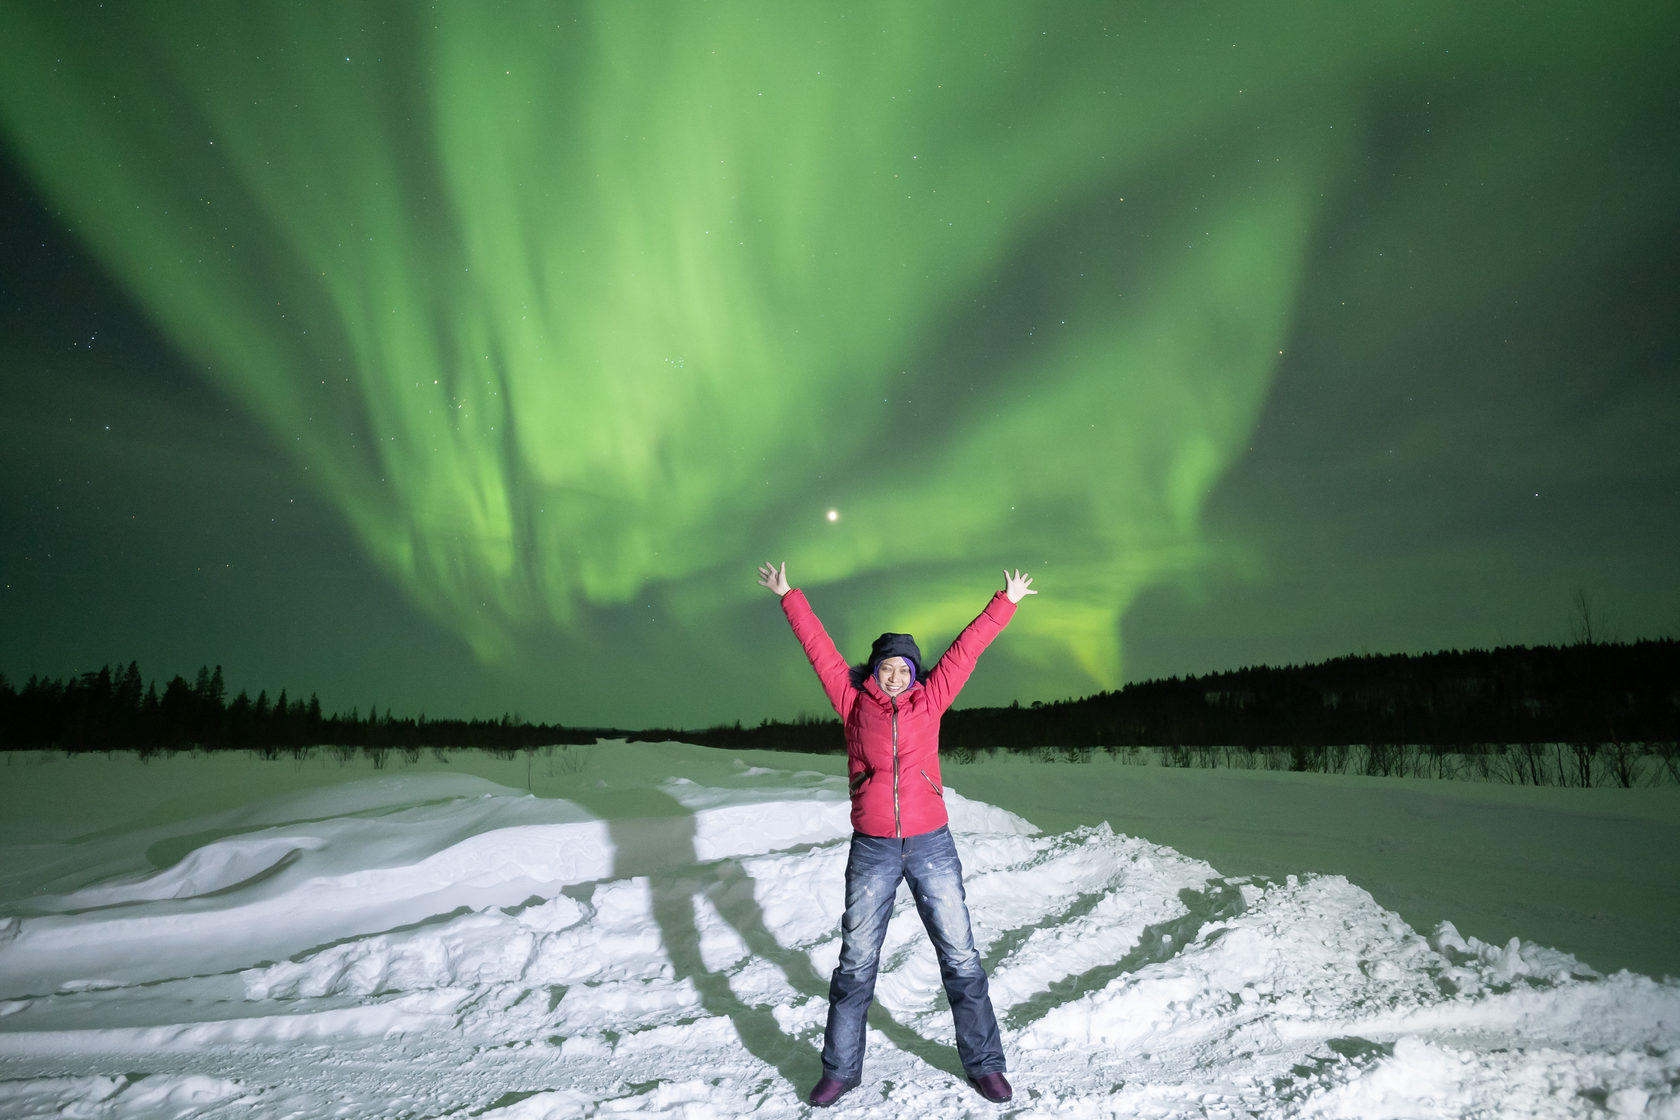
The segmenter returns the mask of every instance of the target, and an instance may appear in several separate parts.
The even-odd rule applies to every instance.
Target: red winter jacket
[[[852,806],[851,821],[856,832],[877,837],[907,837],[929,832],[948,823],[938,759],[939,722],[974,669],[978,657],[1010,620],[1017,608],[1000,589],[978,617],[965,628],[928,676],[894,699],[886,694],[873,676],[854,687],[850,669],[799,589],[791,590],[781,598],[782,608],[845,728]]]

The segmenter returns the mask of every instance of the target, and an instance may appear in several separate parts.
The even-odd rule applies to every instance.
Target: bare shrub
[[[1632,788],[1633,780],[1637,770],[1637,744],[1629,744],[1616,739],[1599,747],[1604,766],[1608,771],[1609,778],[1621,788]]]
[[[1368,776],[1397,776],[1397,771],[1402,767],[1402,750],[1397,744],[1385,743],[1371,743],[1366,746],[1364,773]]]
[[[1545,743],[1522,743],[1515,746],[1515,770],[1517,778],[1515,784],[1529,784],[1537,786],[1547,784],[1542,780],[1545,769]]]
[[[1658,777],[1666,775],[1669,784],[1680,784],[1680,741],[1672,740],[1661,740],[1648,744],[1659,763]]]
[[[577,774],[586,770],[593,754],[593,745],[580,745],[562,744],[554,751],[549,765],[550,773]]]

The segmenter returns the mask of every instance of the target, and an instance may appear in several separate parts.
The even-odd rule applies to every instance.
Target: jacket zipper
[[[891,721],[893,776],[893,793],[895,824],[895,836],[899,838],[903,837],[900,810],[900,771],[898,749],[898,707],[896,697],[891,699],[892,711]]]
[[[924,768],[919,771],[934,793],[942,798],[943,794],[942,788],[929,776]]]

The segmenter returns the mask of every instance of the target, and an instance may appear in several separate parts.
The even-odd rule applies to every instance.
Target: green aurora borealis
[[[782,558],[847,650],[893,628],[940,648],[980,606],[1005,565],[1031,570],[1040,589],[964,697],[968,704],[1080,694],[1136,677],[1383,650],[1563,640],[1571,590],[1586,588],[1623,638],[1680,632],[1676,344],[1676,14],[1671,5],[1544,6],[1507,14],[1462,4],[1184,6],[1103,4],[252,3],[177,5],[12,4],[1,17],[0,132],[53,247],[10,243],[6,259],[7,521],[0,671],[67,673],[134,656],[151,677],[223,662],[233,687],[319,689],[324,703],[635,725],[781,716],[822,704],[752,568]],[[85,316],[123,323],[124,345],[74,349]],[[227,554],[217,585],[203,584],[200,557]],[[135,527],[192,520],[191,534]]]

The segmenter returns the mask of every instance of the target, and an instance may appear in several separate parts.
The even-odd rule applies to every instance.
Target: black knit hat
[[[903,657],[909,662],[913,673],[913,680],[920,681],[924,676],[919,648],[911,635],[898,633],[883,633],[874,641],[867,665],[868,674],[873,675],[882,661],[892,657]]]

